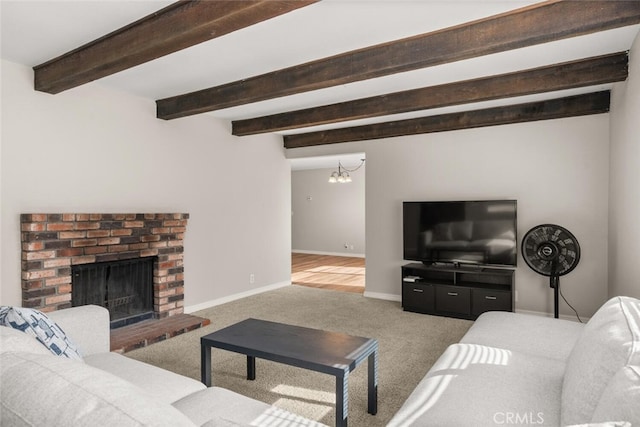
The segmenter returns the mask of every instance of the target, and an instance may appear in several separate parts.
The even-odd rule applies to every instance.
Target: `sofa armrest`
[[[86,305],[46,313],[50,318],[57,323],[70,338],[79,348],[80,352],[83,356],[110,351],[110,319],[108,310],[106,308],[94,305]]]

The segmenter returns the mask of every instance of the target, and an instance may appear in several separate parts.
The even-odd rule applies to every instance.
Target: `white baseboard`
[[[401,295],[391,294],[382,293],[366,291],[366,288],[365,291],[363,295],[365,297],[379,299],[392,301],[401,302]]]
[[[352,253],[332,252],[315,251],[305,250],[292,249],[292,253],[312,254],[319,255],[339,256],[350,257],[365,258],[365,254]]]
[[[187,306],[184,307],[184,312],[188,314],[237,300],[243,298],[262,293],[280,288],[291,285],[291,280],[265,286],[251,290],[212,300],[199,304]]]

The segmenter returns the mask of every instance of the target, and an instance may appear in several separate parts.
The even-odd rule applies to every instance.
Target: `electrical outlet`
[[[354,245],[350,245],[349,248],[350,250],[354,250]]]
[[[255,276],[253,273],[249,275],[249,283],[251,284],[255,283]]]

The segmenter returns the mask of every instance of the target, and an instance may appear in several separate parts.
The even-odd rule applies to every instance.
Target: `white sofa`
[[[48,315],[80,349],[82,361],[55,355],[34,338],[21,331],[10,327],[0,326],[0,418],[2,426],[169,426],[173,427],[186,426],[322,426],[315,422],[219,387],[206,387],[198,381],[110,352],[109,314],[106,309],[95,306],[83,306],[53,312]]]
[[[490,312],[481,315],[460,342],[450,346],[436,362],[389,423],[387,427],[412,426],[494,426],[517,425],[560,426],[593,424],[640,426],[640,300],[626,297],[615,297],[603,305],[586,324],[557,319],[505,312]]]

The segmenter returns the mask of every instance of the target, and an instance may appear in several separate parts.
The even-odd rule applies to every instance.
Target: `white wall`
[[[291,180],[292,202],[292,251],[299,251],[354,256],[364,256],[365,252],[365,166],[350,174],[353,180],[351,183],[328,183],[328,178],[334,169],[321,169],[293,171]],[[344,248],[346,242],[350,248]]]
[[[190,216],[185,241],[185,306],[204,304],[213,300],[283,282],[290,282],[290,166],[284,157],[281,137],[261,136],[240,139],[232,136],[226,124],[206,115],[169,121],[155,119],[155,102],[114,91],[93,83],[54,96],[33,90],[33,74],[30,68],[2,61],[1,218],[2,246],[0,304],[21,304],[19,214],[32,212],[188,212]],[[250,273],[255,274],[255,284],[248,283]]]
[[[518,234],[520,239],[533,226],[549,222],[567,227],[578,239],[582,249],[582,260],[575,270],[560,280],[563,293],[582,316],[590,316],[607,298],[607,252],[609,144],[609,117],[605,114],[592,116],[528,123],[361,142],[287,150],[289,158],[364,151],[367,159],[366,186],[367,295],[385,297],[400,295],[400,267],[402,263],[402,200],[449,200],[513,198],[518,200]],[[519,255],[516,273],[517,309],[553,313],[553,293],[548,284],[549,279],[532,272]],[[569,308],[561,304],[560,315],[573,315]]]
[[[640,32],[630,49],[629,74],[627,81],[616,85],[612,92],[611,113],[611,149],[610,184],[609,238],[609,296],[626,295],[640,298],[640,263],[638,259],[640,252],[640,50]]]

